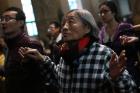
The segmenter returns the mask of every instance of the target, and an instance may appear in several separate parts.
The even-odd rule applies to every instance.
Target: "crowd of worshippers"
[[[48,28],[47,32],[49,40],[48,43],[49,45],[46,49],[44,42],[41,40],[33,38],[26,33],[25,27],[25,23],[26,17],[24,13],[20,8],[16,7],[10,7],[3,11],[0,20],[1,29],[0,30],[0,93],[140,93],[140,39],[139,41],[140,35],[136,33],[140,30],[140,25],[135,25],[120,20],[119,17],[117,7],[114,2],[110,1],[105,1],[99,5],[99,15],[102,21],[102,26],[99,28],[92,14],[88,10],[84,9],[74,9],[69,11],[64,15],[60,26],[60,22],[54,20],[50,22]]]

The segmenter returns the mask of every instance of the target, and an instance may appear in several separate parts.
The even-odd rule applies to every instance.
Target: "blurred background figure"
[[[50,32],[51,37],[50,44],[54,43],[58,43],[62,38],[61,30],[61,26],[60,23],[56,22],[58,21],[53,21],[51,22],[50,23],[48,29],[49,34]]]
[[[140,71],[139,71],[136,69],[138,60],[137,51],[137,49],[135,45],[136,44],[132,44],[128,46],[129,45],[122,45],[120,41],[120,38],[118,38],[122,35],[127,35],[129,36],[134,34],[132,28],[133,30],[133,28],[132,24],[131,24],[124,22],[120,21],[118,14],[118,10],[116,4],[112,1],[106,1],[102,3],[99,6],[99,16],[101,17],[103,24],[103,26],[100,31],[99,35],[100,39],[100,43],[104,44],[110,47],[111,48],[119,55],[121,51],[125,49],[126,51],[127,63],[126,65],[127,69],[129,72],[133,77],[138,86],[140,85]]]
[[[4,70],[4,66],[6,58],[7,51],[7,47],[3,37],[1,35],[0,38],[0,93],[5,93],[5,77],[4,72],[5,74]]]
[[[52,61],[56,63],[57,64],[58,64],[60,59],[59,46],[60,45],[62,41],[61,26],[59,22],[55,21],[51,21],[49,24],[48,30],[49,38],[50,39],[49,42],[49,46],[46,50],[47,55],[52,59]],[[57,88],[52,84],[54,83],[49,81],[47,82],[46,83],[46,89],[48,93],[58,93],[58,92]]]
[[[50,51],[49,55],[53,61],[57,64],[58,63],[60,59],[60,55],[58,54],[60,54],[58,50],[59,45],[61,44],[62,40],[61,26],[59,22],[55,21],[51,21],[49,25],[48,30],[50,37],[49,47]]]
[[[137,53],[138,57],[138,62],[137,60],[138,64],[137,62],[137,68],[136,66],[138,73],[140,70],[140,40],[139,39],[140,37],[133,36],[129,36],[123,35],[124,36],[120,36],[121,43],[128,46],[132,44],[136,43],[138,51]],[[140,93],[140,87],[139,82],[137,82],[138,84],[137,83],[138,87],[138,93]]]

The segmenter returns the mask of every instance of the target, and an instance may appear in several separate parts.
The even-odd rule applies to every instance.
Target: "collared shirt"
[[[55,41],[57,43],[59,43],[62,39],[62,33],[60,33],[57,37]]]
[[[135,84],[126,70],[114,81],[111,80],[109,76],[109,61],[111,57],[112,50],[103,45],[99,44],[94,42],[86,51],[84,51],[82,55],[77,59],[75,59],[73,63],[75,63],[73,67],[70,66],[66,64],[66,62],[61,57],[60,63],[57,65],[49,59],[49,56],[46,60],[43,66],[44,66],[45,70],[41,73],[45,74],[49,81],[51,79],[49,75],[53,73],[54,76],[55,74],[57,81],[58,79],[59,89],[60,93],[113,93],[116,89],[117,93],[135,93]],[[49,69],[51,70],[48,70]]]

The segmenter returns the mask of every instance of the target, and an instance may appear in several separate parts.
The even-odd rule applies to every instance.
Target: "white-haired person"
[[[19,52],[23,58],[30,57],[42,63],[43,61],[44,65],[40,65],[45,68],[44,69],[43,73],[48,77],[49,73],[55,75],[58,82],[59,88],[59,92],[62,93],[114,93],[112,92],[119,93],[135,93],[135,84],[131,78],[131,77],[125,69],[125,62],[126,60],[125,55],[125,51],[122,51],[119,57],[117,56],[115,52],[109,48],[103,45],[98,43],[98,28],[94,19],[94,18],[90,12],[86,10],[82,9],[76,9],[68,12],[64,17],[62,21],[62,33],[63,43],[60,48],[61,60],[60,58],[59,64],[55,65],[48,56],[40,54],[36,49],[34,49],[26,47],[20,47]],[[50,80],[51,82],[51,77]]]

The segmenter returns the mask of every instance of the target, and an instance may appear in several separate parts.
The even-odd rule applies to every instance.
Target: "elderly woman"
[[[62,21],[62,32],[63,40],[64,42],[60,48],[61,58],[59,64],[57,65],[53,62],[51,60],[48,56],[41,55],[36,49],[33,49],[25,47],[21,47],[19,51],[19,52],[23,58],[30,57],[31,57],[35,60],[39,61],[44,62],[44,71],[42,72],[48,76],[50,72],[46,71],[50,71],[55,75],[59,85],[59,89],[60,93],[113,93],[114,91],[118,91],[115,93],[135,93],[135,85],[131,78],[127,72],[124,68],[125,61],[125,57],[124,52],[122,52],[118,59],[117,55],[109,48],[105,46],[98,43],[98,29],[94,19],[92,15],[89,11],[81,9],[75,9],[77,10],[72,10],[67,13]]]

